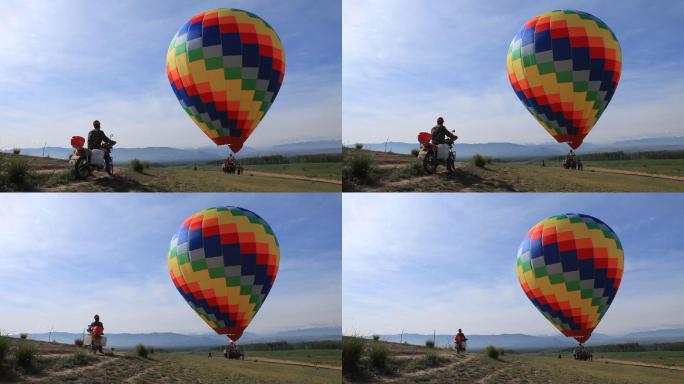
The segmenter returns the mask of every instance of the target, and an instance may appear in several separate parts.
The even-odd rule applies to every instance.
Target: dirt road
[[[602,358],[600,359],[596,359],[593,361],[611,364],[629,365],[632,366],[647,367],[651,368],[664,369],[676,371],[680,371],[684,372],[684,367],[670,366],[632,361],[612,359]]]
[[[341,367],[322,364],[309,363],[300,361],[286,360],[268,358],[258,357],[249,357],[244,360],[250,361],[270,363],[272,364],[291,365],[307,367],[327,369],[342,371]]]
[[[671,180],[680,181],[684,182],[684,177],[668,175],[656,174],[618,169],[605,168],[601,167],[591,167],[587,166],[585,170],[591,171],[607,173],[619,174],[628,175],[639,176],[653,178],[657,178]]]

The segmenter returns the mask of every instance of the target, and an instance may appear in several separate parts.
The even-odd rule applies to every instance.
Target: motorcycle
[[[467,341],[463,341],[459,343],[456,343],[455,348],[457,353],[466,352],[467,346]]]
[[[95,170],[104,170],[112,177],[114,173],[113,168],[113,160],[111,154],[113,147],[117,142],[112,140],[108,142],[103,143],[102,149],[95,149],[91,150],[84,147],[85,142],[85,138],[78,136],[73,136],[71,140],[73,151],[68,162],[73,167],[74,176],[78,179],[85,179]],[[110,138],[114,136],[112,134]]]
[[[456,154],[453,145],[456,139],[446,138],[445,143],[437,145],[431,143],[432,135],[426,132],[421,132],[418,136],[418,140],[421,146],[418,158],[420,161],[422,159],[423,168],[427,174],[433,174],[439,164],[446,165],[448,173],[453,174],[456,172],[455,161]]]
[[[99,351],[100,353],[104,353],[102,348],[106,346],[107,339],[103,333],[105,328],[97,326],[94,327],[88,326],[87,330],[88,334],[84,339],[84,345],[89,347],[95,355]]]

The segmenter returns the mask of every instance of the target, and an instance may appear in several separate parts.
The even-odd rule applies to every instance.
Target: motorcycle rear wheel
[[[428,152],[425,156],[423,160],[423,167],[426,173],[430,175],[434,173],[437,167],[437,160],[435,154],[432,152]]]

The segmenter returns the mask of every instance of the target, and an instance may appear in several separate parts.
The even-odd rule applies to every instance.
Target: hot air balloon
[[[203,210],[192,215],[185,220],[171,240],[167,261],[171,278],[181,295],[199,316],[218,334],[225,334],[232,341],[237,341],[258,311],[272,288],[278,271],[280,254],[278,241],[270,226],[258,215],[246,209],[235,207],[217,207]]]
[[[507,69],[510,82],[515,92],[527,109],[552,137],[559,142],[566,142],[572,149],[577,149],[603,113],[614,95],[621,73],[621,48],[616,36],[605,23],[595,16],[579,11],[559,10],[541,14],[533,18],[524,25],[511,42],[507,57]]]
[[[228,145],[233,152],[237,153],[268,111],[278,94],[284,78],[285,66],[285,54],[280,38],[270,25],[254,14],[236,9],[215,9],[197,15],[181,26],[172,41],[167,52],[166,67],[169,82],[182,107],[202,131],[217,145]]]
[[[518,251],[516,269],[519,282],[526,295],[537,308],[563,335],[574,338],[580,343],[586,342],[610,306],[617,292],[622,278],[624,265],[623,247],[615,232],[606,224],[600,220],[589,215],[569,213],[544,219],[529,230]]]

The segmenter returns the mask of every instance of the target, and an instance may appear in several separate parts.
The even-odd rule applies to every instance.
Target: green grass
[[[587,161],[583,164],[586,166],[591,166],[642,172],[653,174],[680,176],[684,176],[684,159],[639,159],[635,160],[625,160],[603,161]]]
[[[684,367],[684,351],[646,351],[642,352],[594,352],[594,359],[603,358],[633,361],[663,365]]]
[[[304,384],[341,383],[341,371],[328,369],[321,369],[288,365],[273,364],[261,362],[230,360],[216,357],[210,359],[205,356],[178,353],[176,354],[162,354],[164,362],[170,369],[165,369],[163,374],[168,374],[177,379],[192,378],[201,378],[202,382],[215,383],[249,383],[258,384],[275,383],[291,384],[299,383]],[[138,382],[165,382],[152,377],[148,378],[143,374]],[[189,380],[185,382],[196,382],[194,381]],[[174,370],[178,373],[170,372]]]
[[[246,172],[252,171],[289,174],[292,175],[300,175],[308,177],[328,179],[337,180],[341,180],[341,163],[295,163],[293,164],[278,164],[248,165],[244,167]]]
[[[294,350],[268,351],[245,351],[246,356],[250,357],[261,357],[275,359],[298,361],[302,362],[336,366],[341,366],[341,357],[342,351],[339,349],[325,349],[321,350],[317,349],[296,349]]]
[[[600,172],[565,170],[560,165],[543,167],[537,164],[521,163],[505,163],[487,165],[499,174],[504,181],[511,183],[520,191],[545,191],[580,192],[584,191],[601,192],[633,192],[684,191],[684,182],[679,181],[618,174],[604,173]],[[584,166],[591,166],[586,162]]]
[[[161,191],[210,192],[280,192],[284,191],[293,192],[340,192],[342,187],[338,184],[333,184],[255,175],[251,175],[248,168],[242,176],[224,174],[218,166],[214,167],[202,166],[196,172],[190,167],[156,167],[146,170],[141,174],[134,172],[129,172],[125,175],[138,183],[146,185],[150,188]]]
[[[519,355],[512,358],[508,355],[504,358],[512,368],[506,372],[506,376],[534,378],[533,382],[574,383],[593,384],[604,383],[611,384],[656,383],[660,384],[681,383],[684,373],[659,369],[592,362],[576,361],[567,353],[562,359],[552,356]]]
[[[345,190],[350,191],[423,192],[454,192],[458,191],[473,192],[654,192],[684,192],[684,181],[672,180],[642,176],[584,170],[584,171],[563,170],[560,162],[545,160],[546,167],[542,167],[542,160],[487,163],[482,169],[468,161],[456,161],[457,173],[450,177],[443,166],[438,167],[437,174],[428,177],[410,171],[411,164],[415,162],[415,158],[409,155],[388,155],[383,153],[362,151],[360,153],[374,156],[380,165],[375,173],[375,183],[350,183],[343,177]],[[684,160],[680,159],[665,160],[657,159],[642,159],[644,160],[608,161],[584,161],[585,167],[597,166],[617,168],[620,164],[644,164],[662,174],[681,175],[684,171]],[[347,163],[357,151],[344,151],[344,156]]]

